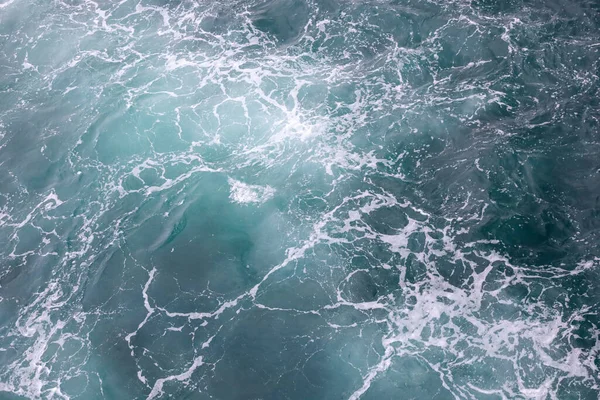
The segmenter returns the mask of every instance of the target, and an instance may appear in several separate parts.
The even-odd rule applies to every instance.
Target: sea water
[[[600,3],[595,0],[171,0],[0,0],[0,399],[168,399],[597,399],[600,394]]]

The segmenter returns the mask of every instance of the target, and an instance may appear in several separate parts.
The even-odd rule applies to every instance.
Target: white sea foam
[[[275,194],[275,190],[269,186],[252,185],[241,182],[231,178],[228,179],[230,187],[230,199],[235,202],[240,204],[251,203],[263,203],[272,198]]]

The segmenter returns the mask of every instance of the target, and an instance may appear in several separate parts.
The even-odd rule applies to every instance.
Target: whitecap
[[[272,198],[275,192],[273,188],[269,186],[251,185],[229,178],[228,180],[230,187],[230,199],[235,202],[240,204],[251,203],[263,203]]]

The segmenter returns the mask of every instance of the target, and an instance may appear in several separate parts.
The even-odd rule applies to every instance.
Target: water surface
[[[0,398],[5,399],[458,399],[597,399],[600,394],[599,361],[600,245],[600,6],[596,0],[430,0],[362,1],[331,0],[207,1],[127,0],[0,0]]]

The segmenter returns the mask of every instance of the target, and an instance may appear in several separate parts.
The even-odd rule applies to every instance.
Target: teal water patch
[[[598,158],[600,10],[595,1],[247,1],[225,4],[191,1],[74,1],[0,0],[0,398],[67,399],[191,398],[196,399],[596,399],[599,395],[599,191]]]

